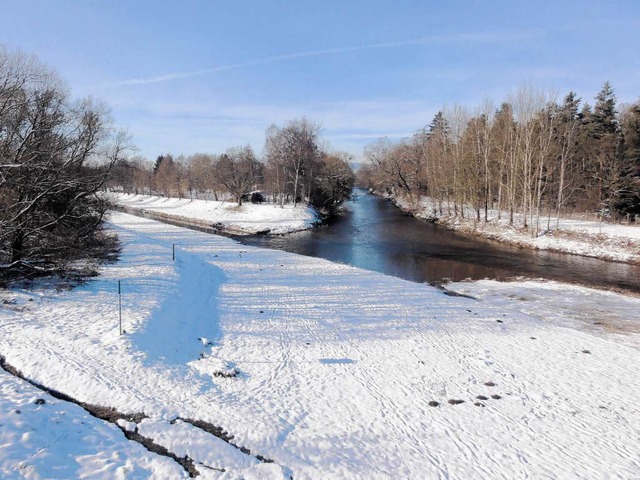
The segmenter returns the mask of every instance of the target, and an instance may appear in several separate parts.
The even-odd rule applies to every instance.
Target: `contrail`
[[[266,57],[261,59],[185,72],[170,73],[151,77],[125,80],[101,85],[103,87],[138,85],[165,82],[179,79],[190,78],[208,74],[238,69],[252,66],[261,65],[282,61],[340,53],[369,50],[393,48],[431,43],[454,42],[490,42],[512,40],[516,37],[530,36],[526,31],[516,34],[472,33],[452,35],[444,35],[430,36],[394,42],[388,42],[357,46],[339,47],[319,50],[305,51]]]

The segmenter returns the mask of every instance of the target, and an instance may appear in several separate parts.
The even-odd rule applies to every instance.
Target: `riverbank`
[[[640,335],[610,329],[594,320],[607,313],[637,323],[640,299],[579,287],[554,286],[553,316],[535,314],[548,296],[549,283],[505,284],[452,284],[450,288],[477,298],[451,297],[432,287],[315,258],[241,245],[229,238],[205,234],[119,213],[110,215],[111,228],[121,237],[123,249],[119,262],[101,267],[100,275],[69,291],[43,282],[0,291],[0,354],[25,376],[83,402],[139,415],[124,425],[182,457],[189,456],[202,478],[384,478],[405,478],[632,477],[640,468],[633,446],[640,429],[640,414],[635,403],[640,391]],[[55,465],[56,441],[69,425],[87,435],[96,427],[77,423],[84,417],[48,424],[49,409],[35,410],[36,394],[20,383],[6,383],[27,393],[21,398],[3,390],[0,443],[14,446],[0,451],[0,475],[15,476],[17,468],[44,476]],[[93,443],[69,442],[65,460],[71,473],[93,472],[96,478],[113,478],[114,472],[130,478],[148,478],[152,471],[163,472],[169,459],[153,455],[137,461],[138,443],[130,450],[111,443],[103,448]],[[234,436],[235,449],[196,425],[214,425]],[[118,279],[121,283],[124,336],[118,334]],[[29,421],[20,421],[13,409],[28,409]],[[31,417],[43,413],[42,422],[31,422]],[[118,454],[110,464],[111,445]]]
[[[640,265],[640,226],[632,225],[620,225],[587,220],[560,218],[559,229],[555,229],[556,219],[552,217],[551,228],[547,230],[546,217],[541,223],[540,235],[534,237],[531,231],[517,226],[523,224],[522,214],[515,214],[513,225],[509,223],[509,213],[489,210],[488,221],[476,221],[474,210],[470,209],[465,218],[440,213],[434,209],[432,202],[429,198],[423,197],[418,200],[402,197],[388,197],[401,209],[417,218],[438,223],[452,230],[526,248],[567,253],[613,261]]]
[[[255,204],[248,202],[239,207],[236,202],[192,199],[185,198],[181,199],[146,195],[117,193],[108,194],[109,200],[116,206],[130,213],[143,213],[162,221],[172,221],[180,224],[209,229],[223,233],[238,235],[264,234],[279,235],[310,229],[320,221],[319,215],[311,207],[303,206],[265,204]]]

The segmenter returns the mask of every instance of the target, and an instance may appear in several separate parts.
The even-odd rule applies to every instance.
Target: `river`
[[[282,236],[250,236],[236,238],[244,244],[283,250],[304,255],[318,257],[392,275],[416,282],[440,283],[447,280],[458,281],[466,279],[493,279],[504,280],[516,277],[549,279],[598,287],[614,288],[640,293],[640,266],[631,265],[568,254],[519,248],[454,232],[435,224],[416,219],[404,213],[390,201],[373,195],[362,189],[355,189],[352,199],[345,203],[345,211],[328,224],[311,230]]]

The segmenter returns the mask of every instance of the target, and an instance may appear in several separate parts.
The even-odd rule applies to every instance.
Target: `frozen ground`
[[[377,478],[634,478],[640,470],[638,443],[640,436],[640,352],[637,333],[640,299],[553,283],[457,283],[449,288],[475,297],[448,296],[435,288],[315,258],[244,246],[226,238],[207,235],[123,214],[113,214],[110,220],[125,244],[120,262],[102,268],[100,276],[73,290],[58,291],[39,284],[32,290],[14,288],[0,293],[0,354],[28,377],[86,402],[114,407],[123,412],[142,412],[150,417],[137,424],[138,431],[181,456],[193,458],[203,478],[287,478],[291,473],[295,479]],[[32,403],[35,391],[20,399],[5,387],[4,373],[0,418],[0,445],[10,445],[27,433],[50,446],[64,441],[49,429],[47,416],[30,426],[16,422],[11,410]],[[44,464],[34,457],[38,447],[0,449],[0,476],[18,475],[17,465],[46,477],[55,460]],[[126,478],[146,478],[155,461],[145,464],[114,428],[97,424],[86,428],[112,431],[98,457],[119,448],[118,466],[128,462],[141,468]],[[250,449],[251,453],[237,449],[185,419],[209,421],[234,435],[233,444]],[[71,448],[64,461],[80,471],[91,442]],[[116,280],[122,279],[125,336],[118,336]],[[178,244],[176,263],[171,261],[171,243]],[[257,456],[274,460],[264,464]]]
[[[300,204],[295,208],[289,204],[282,207],[272,204],[259,204],[245,203],[239,208],[235,202],[212,201],[183,199],[118,193],[111,193],[110,198],[119,205],[156,214],[166,215],[175,219],[202,222],[207,226],[218,224],[224,229],[239,234],[252,234],[259,233],[284,234],[311,228],[318,220],[317,215],[313,209]]]
[[[475,210],[467,209],[466,218],[441,215],[435,212],[432,200],[426,197],[417,202],[404,198],[393,199],[401,208],[412,211],[416,217],[430,219],[437,218],[438,222],[445,225],[451,229],[482,236],[507,243],[525,246],[536,249],[551,250],[623,262],[640,263],[640,225],[621,225],[588,220],[561,218],[556,231],[556,217],[551,217],[550,228],[547,230],[547,217],[541,218],[540,233],[536,238],[531,232],[520,228],[523,223],[522,214],[514,214],[514,225],[510,225],[508,212],[502,212],[500,220],[497,210],[490,210],[487,223],[474,221]]]

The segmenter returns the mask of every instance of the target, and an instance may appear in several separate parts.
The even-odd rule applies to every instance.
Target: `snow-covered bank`
[[[309,229],[319,221],[318,215],[312,208],[300,205],[295,208],[291,205],[280,206],[271,204],[259,204],[245,203],[240,207],[235,203],[219,201],[192,200],[144,195],[137,195],[118,193],[110,193],[109,197],[114,204],[128,209],[150,213],[162,217],[209,227],[214,226],[219,229],[234,234],[254,234],[258,233],[277,234],[284,234]]]
[[[71,291],[13,289],[0,292],[0,354],[29,377],[83,401],[149,415],[137,428],[160,444],[193,458],[205,478],[287,478],[291,472],[295,479],[354,478],[633,478],[640,469],[637,445],[640,429],[639,335],[612,330],[595,322],[583,328],[578,319],[612,312],[629,323],[640,322],[640,300],[581,287],[556,287],[548,315],[540,313],[552,284],[479,284],[455,284],[451,288],[480,298],[451,297],[434,288],[319,259],[241,245],[233,241],[119,213],[110,218],[124,245],[120,262],[102,267],[100,276]],[[13,476],[18,461],[47,477],[27,448],[10,455],[0,449],[1,474]],[[251,449],[250,455],[178,418],[204,420],[228,430],[237,445]],[[0,422],[0,446],[28,432],[28,426]],[[122,280],[125,336],[118,336],[117,279]],[[171,244],[178,244],[177,261],[171,261]],[[233,378],[218,375],[233,369],[239,374]],[[126,478],[147,478],[146,471]],[[82,462],[82,451],[71,459]],[[264,464],[258,456],[275,460]]]
[[[503,306],[508,311],[515,311],[534,317],[547,324],[597,332],[605,331],[616,335],[617,340],[640,348],[640,318],[640,311],[636,310],[638,306],[638,299],[633,297],[623,297],[618,294],[554,281],[543,281],[527,280],[511,282],[500,282],[493,280],[481,280],[452,283],[447,285],[448,290],[461,294],[470,295],[480,300]]]
[[[640,226],[632,225],[620,225],[587,220],[560,218],[559,230],[555,230],[556,220],[554,216],[551,221],[551,229],[546,229],[546,218],[541,220],[541,231],[539,236],[534,237],[531,231],[518,227],[523,224],[522,214],[514,214],[514,224],[510,226],[508,213],[503,211],[498,220],[498,210],[489,210],[488,222],[474,220],[475,211],[469,209],[465,218],[451,216],[439,213],[429,198],[422,198],[418,201],[404,197],[395,197],[391,199],[402,209],[419,218],[437,222],[453,230],[523,247],[568,253],[616,261],[640,264]]]

